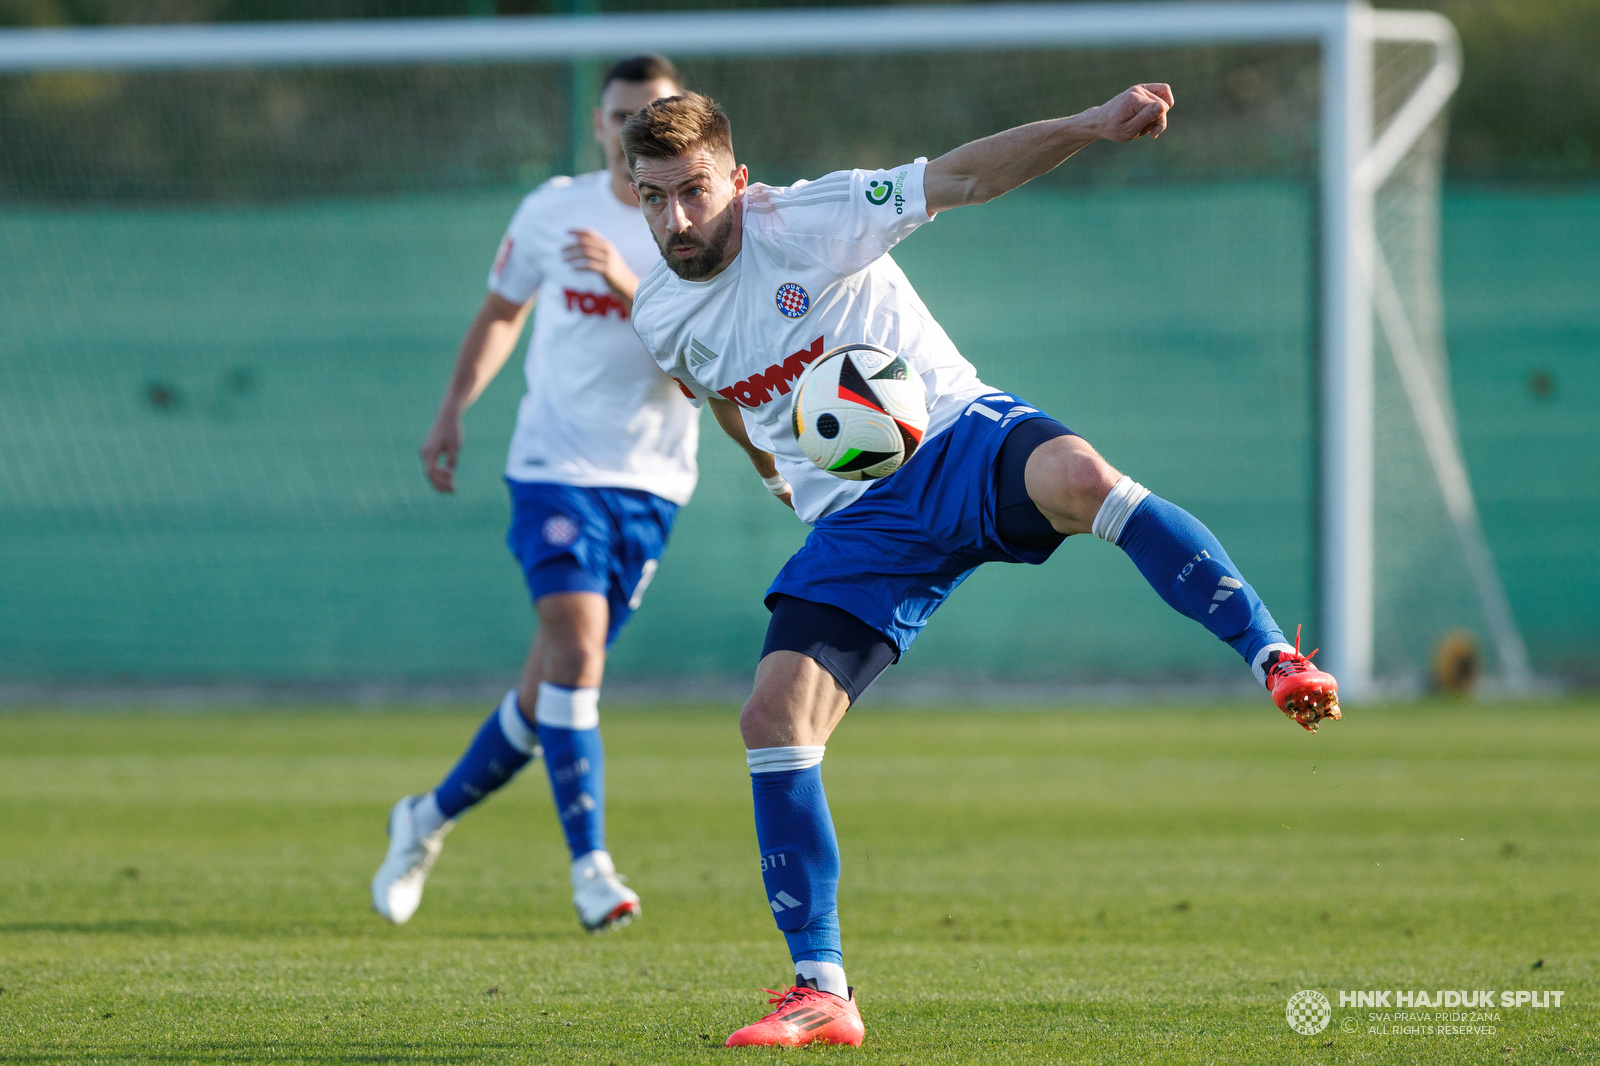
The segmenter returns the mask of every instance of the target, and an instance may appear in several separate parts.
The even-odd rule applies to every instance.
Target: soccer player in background
[[[843,966],[836,895],[841,862],[820,772],[826,740],[858,695],[906,650],[934,610],[975,567],[985,561],[1043,563],[1066,536],[1089,532],[1121,548],[1166,602],[1234,647],[1283,711],[1309,730],[1338,712],[1336,682],[1288,644],[1260,599],[1204,524],[1117,471],[1082,438],[1020,398],[987,385],[954,346],[887,252],[942,211],[990,200],[1052,169],[1095,140],[1127,141],[1163,132],[1174,96],[1165,84],[1146,84],[1077,115],[1026,125],[961,146],[936,159],[882,170],[842,171],[782,189],[752,183],[734,156],[729,121],[715,103],[694,93],[656,102],[631,118],[621,133],[643,212],[665,259],[637,288],[633,325],[661,367],[713,411],[724,430],[743,446],[774,454],[800,518],[815,527],[767,591],[771,619],[753,690],[741,714],[766,897],[791,952],[796,980],[770,1015],[728,1037],[728,1045],[860,1043],[864,1029]],[[907,464],[881,481],[836,479],[809,461],[797,446],[787,396],[805,364],[845,343],[868,343],[896,354],[923,380],[931,404],[927,433]],[[1129,314],[1160,295],[1160,278],[1129,279]],[[982,247],[972,249],[974,270],[985,266]]]
[[[682,92],[681,78],[667,59],[647,54],[619,62],[605,74],[593,132],[605,156],[606,170],[547,181],[524,199],[511,221],[488,276],[488,292],[460,347],[455,368],[421,452],[427,478],[440,493],[451,493],[462,438],[461,417],[506,362],[534,305],[539,308],[525,363],[527,391],[521,402],[505,472],[514,510],[507,541],[523,570],[539,622],[520,682],[486,719],[455,766],[432,791],[399,799],[389,815],[389,852],[371,884],[374,909],[395,924],[407,922],[420,904],[424,881],[457,817],[504,785],[542,749],[556,808],[572,856],[573,901],[583,926],[593,931],[625,923],[640,914],[640,899],[618,877],[604,840],[603,750],[598,724],[598,700],[607,651],[648,587],[678,511],[695,487],[698,413],[644,351],[628,320],[639,276],[661,261],[632,191],[618,136],[625,119],[653,100]]]

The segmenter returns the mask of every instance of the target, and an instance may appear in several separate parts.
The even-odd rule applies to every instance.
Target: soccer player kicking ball
[[[430,793],[402,798],[390,812],[388,854],[371,884],[374,909],[397,925],[411,919],[445,836],[460,815],[506,783],[542,749],[558,814],[572,855],[571,877],[579,920],[591,931],[623,924],[640,914],[640,898],[619,880],[604,841],[603,751],[598,724],[598,697],[607,651],[646,591],[680,506],[688,502],[696,481],[697,413],[644,351],[628,320],[639,275],[661,260],[633,194],[618,136],[625,119],[650,102],[683,91],[677,71],[660,56],[639,56],[614,65],[604,79],[593,128],[608,169],[571,178],[553,178],[525,198],[509,225],[488,279],[489,291],[468,331],[437,415],[421,451],[428,479],[439,492],[450,493],[461,442],[461,416],[508,360],[534,302],[540,306],[526,358],[527,394],[522,398],[506,471],[514,510],[507,543],[524,571],[539,623],[520,681],[483,724],[456,765]]]
[[[940,327],[887,252],[940,212],[990,200],[1053,168],[1095,140],[1129,141],[1162,133],[1173,97],[1167,85],[1149,83],[1074,116],[1027,125],[964,145],[935,160],[876,171],[844,171],[782,189],[752,183],[733,155],[729,120],[715,103],[694,93],[656,102],[629,119],[621,135],[643,211],[665,259],[638,287],[633,324],[659,365],[694,397],[710,402],[720,424],[737,441],[774,454],[799,517],[815,527],[765,597],[772,614],[753,691],[741,714],[766,896],[793,958],[797,977],[770,1015],[728,1037],[728,1045],[860,1044],[864,1029],[843,969],[836,895],[841,863],[820,774],[825,742],[856,697],[906,650],[935,609],[976,566],[987,561],[1042,563],[1066,536],[1090,532],[1122,549],[1167,603],[1234,647],[1284,711],[1307,729],[1339,715],[1335,681],[1288,644],[1260,599],[1204,524],[1113,468],[1086,441],[1020,398],[985,384]],[[792,384],[806,366],[834,346],[861,342],[898,354],[920,376],[931,404],[926,435],[906,465],[882,481],[857,483],[830,476],[801,454],[790,419]]]

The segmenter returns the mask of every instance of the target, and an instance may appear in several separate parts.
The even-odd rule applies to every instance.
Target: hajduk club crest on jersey
[[[804,288],[794,282],[788,282],[779,286],[775,295],[776,308],[786,317],[793,319],[802,318],[809,310],[809,295]]]

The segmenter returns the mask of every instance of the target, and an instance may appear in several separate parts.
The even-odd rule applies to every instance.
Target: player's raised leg
[[[1199,623],[1239,653],[1285,714],[1313,733],[1322,718],[1340,718],[1335,678],[1311,666],[1310,658],[1288,644],[1271,614],[1209,529],[1195,517],[1112,468],[1084,438],[1068,434],[1039,443],[1025,461],[1027,494],[1055,530],[1066,535],[1089,532],[1123,549],[1167,605]]]

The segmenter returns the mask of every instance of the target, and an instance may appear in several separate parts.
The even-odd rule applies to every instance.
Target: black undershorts
[[[1040,417],[1019,422],[1002,444],[996,463],[997,502],[996,507],[997,531],[1004,542],[1017,547],[1054,549],[1065,539],[1064,535],[1056,532],[1028,495],[1025,482],[1025,467],[1030,456],[1039,445],[1056,437],[1076,435],[1064,425],[1052,418]]]
[[[898,656],[898,649],[888,638],[843,609],[779,593],[769,597],[772,614],[762,653],[762,658],[775,651],[792,651],[812,658],[830,672],[849,696],[851,704]]]

